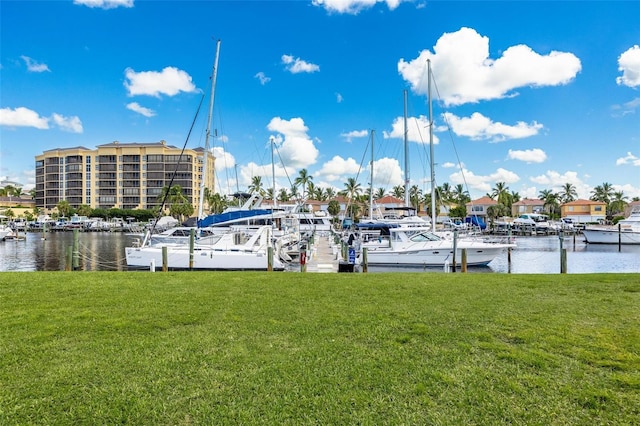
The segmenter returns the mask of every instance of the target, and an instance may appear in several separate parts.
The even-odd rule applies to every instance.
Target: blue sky
[[[524,197],[536,197],[542,189],[558,190],[566,183],[574,184],[581,198],[588,198],[594,186],[607,182],[630,198],[640,194],[640,1],[404,1],[400,0],[230,1],[152,1],[140,0],[0,1],[0,6],[0,178],[24,183],[26,190],[34,186],[34,157],[49,149],[83,146],[91,149],[109,142],[166,142],[182,148],[203,92],[207,95],[217,39],[221,41],[213,124],[216,135],[212,143],[217,158],[217,190],[225,194],[249,187],[252,176],[261,175],[266,187],[271,187],[271,137],[275,141],[277,186],[289,187],[302,168],[307,169],[315,185],[343,189],[347,178],[357,178],[365,188],[370,180],[371,133],[373,129],[374,188],[404,185],[403,90],[408,90],[410,182],[429,192],[428,104],[426,94],[426,60],[431,59],[433,77],[434,152],[436,183],[465,184],[473,198],[481,197],[501,181]],[[204,146],[207,106],[206,100],[187,146],[192,148]]]

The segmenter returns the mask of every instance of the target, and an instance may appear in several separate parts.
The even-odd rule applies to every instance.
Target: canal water
[[[47,233],[46,239],[42,239],[43,233],[26,233],[26,239],[19,241],[0,241],[0,271],[60,271],[65,269],[65,259],[67,248],[73,245],[73,233],[69,232]],[[640,273],[640,245],[623,245],[619,252],[618,245],[587,245],[581,236],[577,236],[574,243],[574,237],[568,237],[563,240],[563,246],[567,251],[567,273],[627,272]],[[469,268],[469,272],[502,273],[560,273],[560,240],[558,236],[542,236],[538,237],[516,237],[517,248],[512,251],[510,264],[506,252],[498,257],[486,267]],[[124,249],[141,237],[118,233],[79,233],[79,269],[86,271],[114,271],[127,270]],[[422,268],[375,268],[370,266],[368,270],[372,272],[393,271],[420,271]],[[430,272],[444,272],[444,268],[428,268]]]

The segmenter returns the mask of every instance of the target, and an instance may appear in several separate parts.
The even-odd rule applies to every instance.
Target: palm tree
[[[459,205],[464,205],[471,200],[469,193],[465,190],[463,185],[461,184],[457,184],[453,189],[451,192],[452,199]]]
[[[571,202],[576,200],[578,195],[576,189],[574,185],[570,183],[565,183],[562,187],[558,195],[561,202],[566,203]]]
[[[619,214],[623,212],[626,205],[626,201],[628,197],[624,195],[623,191],[618,191],[613,193],[613,197],[610,204],[610,210],[612,215]]]
[[[228,200],[224,197],[217,193],[210,193],[206,195],[207,203],[212,214],[218,214],[223,212],[228,205]]]
[[[290,189],[289,195],[289,199],[297,199],[299,195],[298,191],[298,187],[296,185],[292,185]]]
[[[303,191],[302,195],[305,199],[307,186],[313,179],[313,176],[309,175],[307,169],[302,169],[299,173],[298,177],[295,178],[294,183],[295,186],[301,186]]]
[[[324,194],[325,200],[335,198],[336,194],[336,192],[334,188],[332,187],[327,187],[326,189],[325,187]]]
[[[396,185],[398,186],[393,187],[392,191],[391,191],[393,196],[399,199],[403,199],[404,197],[405,190],[404,186],[400,185]]]
[[[493,188],[491,193],[489,196],[500,204],[505,206],[510,207],[509,199],[510,195],[508,191],[509,189],[505,182],[497,182],[495,187]]]
[[[546,212],[550,214],[557,212],[559,206],[558,201],[559,194],[554,193],[552,190],[547,189],[539,191],[539,195],[540,200],[544,201],[543,207]]]
[[[347,182],[345,184],[345,193],[349,199],[355,199],[361,193],[362,189],[360,183],[357,182],[355,178],[348,178]]]
[[[374,199],[380,199],[384,197],[386,193],[386,189],[384,188],[378,188],[374,193]]]
[[[289,201],[289,194],[286,188],[281,188],[278,193],[278,200],[281,201]]]
[[[439,195],[440,200],[443,202],[447,203],[451,201],[453,197],[453,191],[449,183],[445,182],[440,186],[436,188],[436,191]]]
[[[419,210],[421,198],[422,198],[422,191],[417,185],[413,185],[410,189],[409,194],[410,192],[410,199],[411,205],[417,210],[415,211]]]
[[[321,197],[322,189],[320,188],[316,188],[315,184],[311,181],[309,180],[306,185],[306,194],[307,192],[309,198],[314,199],[318,199]],[[320,197],[316,198],[318,190],[320,190]]]
[[[609,183],[606,182],[601,185],[597,185],[591,192],[592,196],[589,198],[593,201],[599,201],[607,203],[607,206],[610,202],[610,200],[613,193],[613,186]]]
[[[249,192],[254,193],[252,192],[256,192],[261,195],[264,195],[265,193],[263,186],[262,177],[260,176],[254,176],[253,175],[251,184],[248,188]]]

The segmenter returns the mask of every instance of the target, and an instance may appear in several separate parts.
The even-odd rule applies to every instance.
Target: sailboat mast
[[[408,93],[406,88],[403,93],[404,101],[404,147],[405,183],[404,187],[405,191],[405,207],[410,207],[410,197],[409,190],[410,192],[409,165],[408,135],[407,112],[407,103]]]
[[[370,188],[369,193],[370,191],[369,210],[369,219],[373,219],[373,188],[374,166],[374,132],[373,128],[371,131],[371,165],[370,184]]]
[[[433,131],[433,113],[432,106],[431,85],[432,75],[430,59],[427,60],[428,70],[428,93],[429,115],[429,134],[430,156],[431,191],[431,213],[432,229],[434,232],[436,227],[435,192],[435,181],[434,158]]]
[[[200,219],[204,219],[204,195],[206,183],[208,156],[210,149],[209,141],[211,134],[212,119],[214,102],[214,98],[217,75],[218,63],[221,41],[217,39],[216,48],[216,53],[212,73],[212,79],[210,100],[209,105],[208,120],[206,132],[203,166],[200,189],[200,193],[198,217]]]
[[[272,135],[270,138],[271,149],[272,171],[272,183],[273,209],[277,208],[277,196],[276,191],[275,172],[274,151],[274,145],[275,139]]]

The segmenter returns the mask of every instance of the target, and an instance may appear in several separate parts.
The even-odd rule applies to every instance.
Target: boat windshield
[[[440,237],[430,232],[422,232],[417,234],[409,238],[413,242],[438,241],[442,240],[441,239]]]

